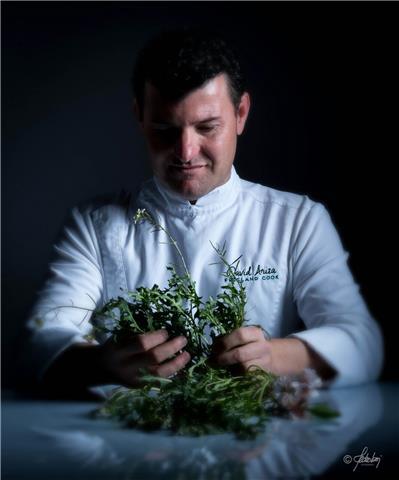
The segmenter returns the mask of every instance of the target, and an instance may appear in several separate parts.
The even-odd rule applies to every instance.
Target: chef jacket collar
[[[195,216],[199,214],[207,214],[213,211],[217,211],[229,207],[237,198],[240,188],[240,179],[233,166],[229,180],[224,184],[216,188],[198,199],[194,206],[187,200],[183,198],[178,194],[170,189],[159,181],[154,175],[153,179],[157,195],[156,195],[166,209],[171,212]]]

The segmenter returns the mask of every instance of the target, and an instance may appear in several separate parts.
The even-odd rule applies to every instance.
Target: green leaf
[[[313,415],[319,418],[327,419],[331,418],[335,418],[339,416],[339,412],[333,409],[329,406],[327,404],[319,403],[318,404],[314,404],[308,407],[308,411]]]

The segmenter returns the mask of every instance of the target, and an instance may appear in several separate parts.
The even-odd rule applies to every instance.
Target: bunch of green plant
[[[124,296],[120,296],[107,302],[102,308],[96,311],[93,317],[93,324],[102,324],[95,320],[99,317],[105,317],[114,321],[111,327],[95,327],[106,333],[110,333],[116,342],[127,339],[131,336],[142,333],[149,332],[162,328],[166,329],[171,337],[182,335],[186,337],[188,342],[186,348],[191,356],[193,365],[201,359],[209,356],[212,342],[217,337],[228,333],[242,326],[245,320],[245,313],[246,295],[244,286],[238,281],[234,272],[238,265],[240,257],[230,263],[226,259],[226,248],[224,244],[221,248],[212,245],[218,256],[220,261],[226,268],[224,273],[225,283],[215,298],[210,297],[204,303],[197,293],[195,283],[192,279],[186,265],[184,258],[176,241],[164,227],[155,221],[151,215],[145,210],[138,210],[135,216],[135,222],[147,221],[157,230],[162,230],[176,249],[179,255],[184,273],[179,275],[174,266],[166,266],[170,273],[167,287],[162,288],[155,284],[151,288],[139,287],[135,292],[126,292]],[[204,333],[208,332],[209,337]]]
[[[148,430],[165,429],[181,434],[198,435],[214,433],[231,432],[240,438],[251,438],[261,432],[270,414],[288,413],[275,394],[276,376],[254,366],[241,376],[234,376],[230,370],[223,368],[215,368],[208,363],[212,343],[216,337],[226,334],[244,325],[245,319],[246,291],[242,283],[238,281],[235,272],[241,257],[231,262],[226,261],[226,248],[213,247],[225,269],[221,292],[205,301],[199,296],[178,245],[170,233],[145,210],[138,210],[135,216],[135,222],[147,221],[157,230],[162,230],[179,254],[184,273],[179,275],[174,266],[167,266],[170,276],[167,287],[162,288],[156,285],[150,288],[140,287],[135,291],[111,300],[93,315],[93,323],[98,316],[113,320],[112,327],[101,327],[102,331],[110,333],[115,342],[126,341],[130,336],[165,328],[171,337],[184,335],[188,341],[185,347],[191,356],[191,364],[172,378],[164,379],[143,373],[142,379],[144,386],[135,389],[119,388],[96,414],[102,416],[115,418],[132,427]]]
[[[208,366],[202,368],[197,363],[172,379],[162,379],[158,377],[143,376],[146,386],[135,389],[118,389],[98,412],[99,416],[117,418],[129,427],[151,430],[166,429],[182,435],[199,435],[232,432],[239,438],[252,438],[262,431],[271,410],[278,410],[278,404],[270,400],[275,377],[255,367],[243,376],[233,376],[229,371]]]

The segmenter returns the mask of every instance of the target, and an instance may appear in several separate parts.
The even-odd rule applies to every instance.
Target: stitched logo
[[[252,265],[243,268],[235,267],[234,272],[240,282],[256,281],[260,280],[267,281],[274,281],[279,279],[279,275],[277,270],[273,267],[263,267],[259,264],[256,267]]]

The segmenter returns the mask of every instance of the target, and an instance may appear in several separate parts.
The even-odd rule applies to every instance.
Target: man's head
[[[243,78],[239,64],[234,54],[223,40],[199,30],[182,30],[162,34],[151,41],[140,53],[134,70],[133,83],[135,98],[135,109],[149,148],[151,167],[160,181],[190,201],[196,200],[228,180],[235,154],[237,135],[242,134],[249,109],[249,96],[245,91]]]

